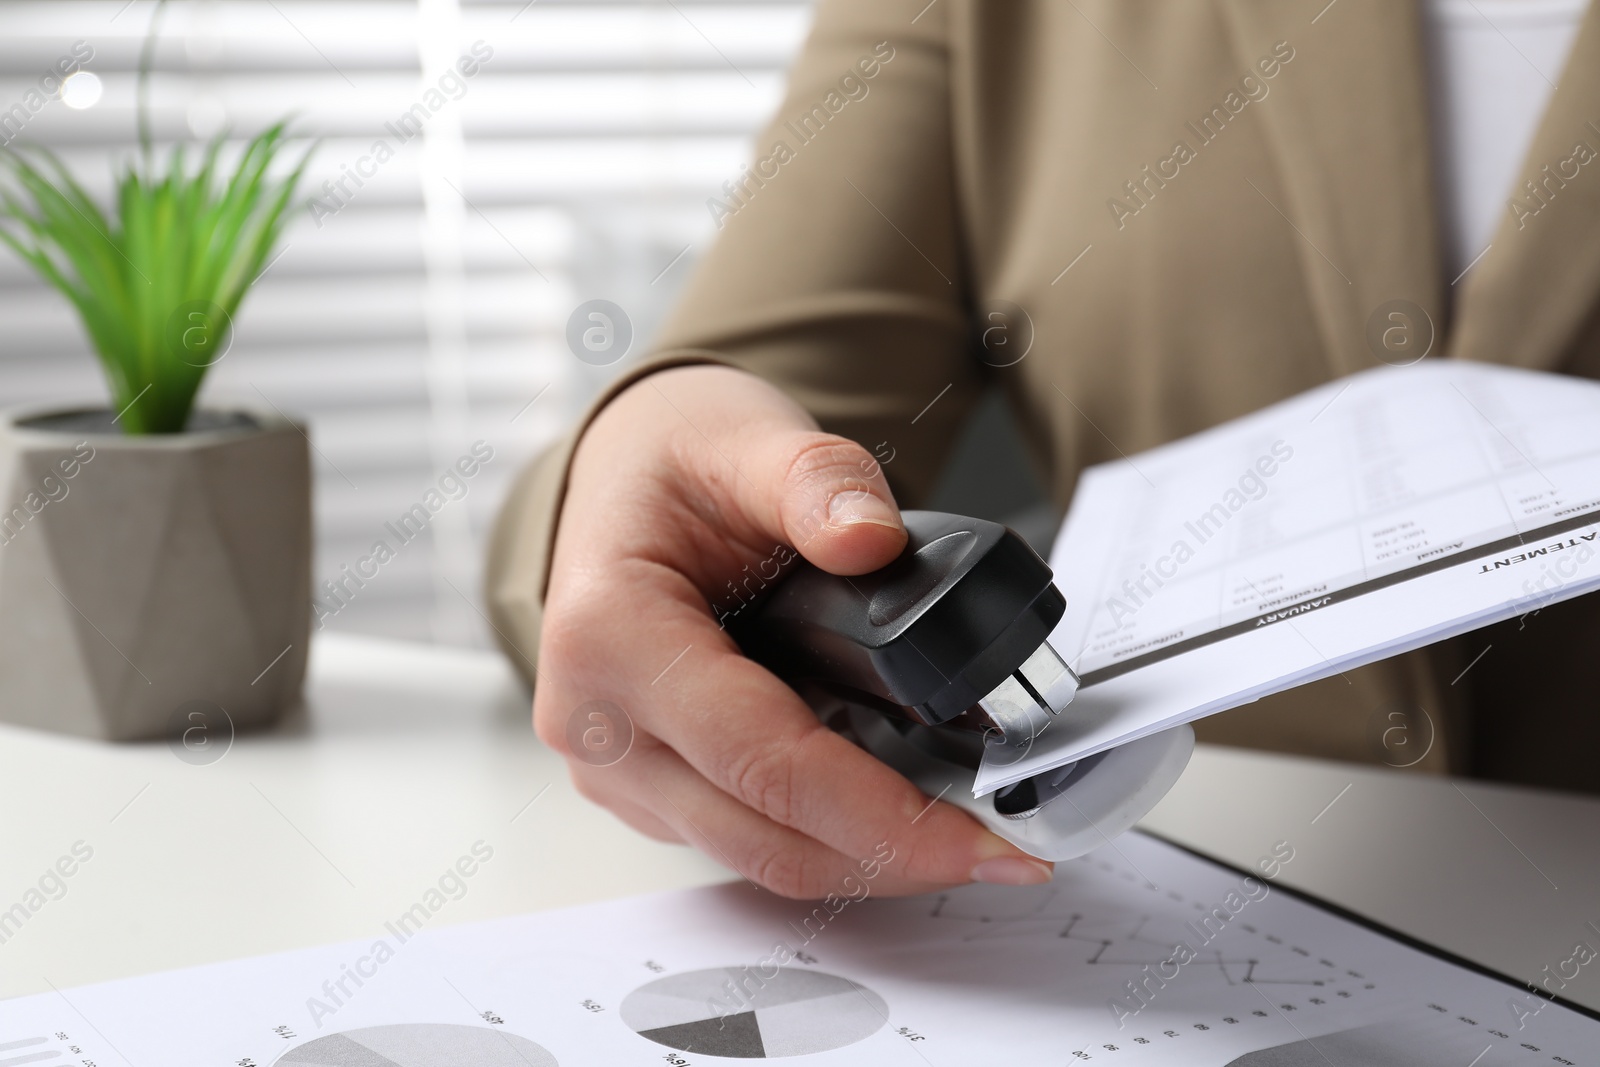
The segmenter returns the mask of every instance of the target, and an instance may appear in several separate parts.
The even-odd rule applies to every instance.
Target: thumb
[[[765,476],[743,484],[762,499],[749,502],[758,522],[790,544],[811,563],[833,574],[854,575],[880,569],[898,556],[906,544],[907,535],[896,504],[878,462],[860,444],[839,436],[811,430],[797,430],[769,437],[760,468]]]

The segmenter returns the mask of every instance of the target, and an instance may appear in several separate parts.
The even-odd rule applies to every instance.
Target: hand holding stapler
[[[990,760],[1017,760],[1070,711],[1079,679],[1049,637],[1067,607],[1048,566],[1019,535],[999,523],[935,512],[904,511],[908,545],[890,565],[866,575],[838,577],[802,560],[732,632],[744,652],[794,687],[829,726],[845,734],[928,793],[956,804],[1023,850],[1053,862],[1084,854],[1130,827],[1161,799],[1183,771],[1193,750],[1193,728],[1182,725],[1041,773],[983,797],[973,797],[974,775],[987,753]]]

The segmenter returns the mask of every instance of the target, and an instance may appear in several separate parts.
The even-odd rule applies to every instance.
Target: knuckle
[[[751,747],[747,754],[736,760],[730,769],[730,778],[735,796],[744,803],[778,823],[789,826],[795,804],[796,771],[794,765],[794,747],[792,742],[776,741]]]
[[[879,858],[883,870],[892,871],[902,877],[933,883],[959,883],[965,879],[967,866],[961,864],[959,855],[953,852],[946,843],[925,833],[895,834],[886,838],[882,844],[890,848],[886,858]]]
[[[540,701],[536,697],[533,710],[533,725],[535,734],[545,746],[563,757],[570,755],[564,727],[559,715],[554,713],[548,701]]]
[[[548,691],[535,693],[532,712],[533,729],[536,736],[547,748],[564,758],[570,757],[572,752],[566,727],[568,717],[560,706],[560,699],[556,693]]]
[[[569,777],[576,792],[587,801],[609,809],[612,798],[611,791],[606,789],[592,776],[582,772],[579,766],[569,764]]]
[[[602,636],[606,615],[594,606],[607,600],[605,589],[597,589],[587,595],[564,596],[547,604],[540,630],[540,659],[565,664],[583,661],[583,652]]]
[[[656,841],[669,844],[683,844],[685,839],[663,821],[629,811],[625,813],[619,813],[618,817],[640,833]]]
[[[548,687],[541,684],[550,674],[565,678],[569,667],[575,660],[581,638],[562,613],[552,611],[547,614],[541,625],[536,665],[538,673],[535,678],[535,699],[536,707],[542,706],[546,701]]]
[[[596,676],[599,652],[604,648],[603,631],[582,605],[572,606],[553,604],[548,606],[541,626],[537,665],[540,677],[536,680],[533,704],[533,725],[536,736],[550,749],[563,756],[572,756],[573,750],[568,730],[569,720],[586,698],[579,695],[591,688],[589,681]]]
[[[631,823],[632,813],[638,809],[650,814],[649,807],[638,794],[635,781],[626,776],[609,773],[610,768],[597,768],[578,760],[568,760],[567,764],[568,776],[576,793],[583,799],[607,810]],[[661,821],[661,815],[654,816]]]
[[[819,432],[803,434],[797,441],[789,458],[785,480],[790,487],[803,489],[821,483],[833,484],[853,477],[863,488],[877,469],[869,453],[858,443],[837,435]]]
[[[808,848],[788,846],[779,841],[765,847],[753,859],[748,873],[751,880],[779,896],[799,900],[820,898],[826,894],[827,874]]]

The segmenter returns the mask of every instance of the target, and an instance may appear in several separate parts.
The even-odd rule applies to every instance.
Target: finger
[[[729,376],[724,369],[690,368],[654,377],[656,392],[688,422],[695,394],[709,372],[721,376],[718,387],[731,391],[722,412],[702,416],[683,432],[683,453],[695,483],[720,485],[730,495],[735,514],[727,519],[750,528],[734,532],[756,542],[780,541],[794,546],[810,562],[835,574],[861,574],[885,566],[903,550],[907,536],[894,498],[877,460],[859,444],[840,436],[819,431],[809,413],[752,375]]]
[[[897,772],[819,722],[808,707],[765,670],[736,654],[727,654],[717,673],[715,693],[726,694],[722,705],[687,671],[678,682],[682,712],[650,727],[720,789],[755,810],[849,855],[865,854],[886,841],[902,854],[909,877],[938,882],[990,881],[1034,885],[1049,880],[1051,867],[1016,848],[952,805],[934,803]]]
[[[748,498],[745,503],[775,536],[793,545],[811,563],[834,574],[857,575],[881,568],[898,556],[906,544],[906,533],[896,504],[879,465],[863,447],[848,439],[815,431],[794,431],[765,437],[755,451],[753,466],[757,472],[770,471],[772,477],[744,484]]]
[[[841,896],[859,896],[859,885],[869,883],[872,894],[903,895],[947,887],[950,883],[933,883],[906,877],[894,849],[880,849],[854,858],[767,819],[714,787],[672,750],[656,744],[632,751],[624,760],[610,767],[580,769],[595,793],[652,807],[681,837],[745,878],[777,894],[798,899],[820,899],[831,893]],[[631,764],[625,774],[614,774],[626,764]]]
[[[619,636],[619,647],[627,647],[636,664],[618,700],[632,707],[637,728],[665,743],[724,793],[771,820],[846,855],[865,856],[885,842],[904,858],[906,877],[945,885],[977,879],[1029,885],[1049,879],[1051,866],[1024,853],[952,805],[932,805],[915,786],[880,761],[821,724],[807,705],[787,685],[743,655],[696,605],[696,596],[683,575],[667,575],[651,601],[657,607],[648,626],[627,626]]]
[[[621,820],[645,835],[662,842],[678,844],[686,843],[681,835],[654,813],[656,805],[642,804],[630,799],[616,788],[617,775],[602,774],[627,755],[636,746],[659,745],[648,737],[633,738],[631,723],[603,722],[607,741],[615,739],[615,733],[625,727],[628,731],[627,747],[620,755],[605,748],[592,749],[586,745],[589,733],[580,731],[578,745],[572,745],[571,719],[578,715],[586,727],[595,717],[584,713],[584,709],[592,707],[587,703],[578,705],[575,711],[567,716],[557,738],[548,728],[540,728],[537,699],[535,705],[535,728],[565,759],[570,779],[580,796],[609,810]]]
[[[587,798],[610,811],[619,819],[641,833],[655,840],[669,844],[690,844],[683,836],[642,804],[636,803],[613,790],[602,798],[586,794]]]

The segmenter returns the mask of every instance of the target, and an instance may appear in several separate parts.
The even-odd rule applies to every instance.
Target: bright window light
[[[100,99],[103,89],[102,83],[98,76],[86,70],[81,70],[68,76],[62,83],[61,94],[62,100],[68,107],[79,110],[91,107]]]

